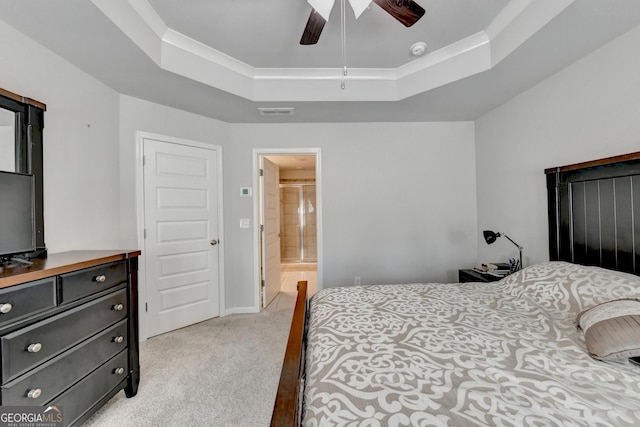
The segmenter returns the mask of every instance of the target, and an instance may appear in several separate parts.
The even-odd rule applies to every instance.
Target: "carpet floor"
[[[281,292],[267,308],[258,314],[233,315],[214,319],[151,338],[140,344],[141,381],[138,393],[134,398],[127,399],[122,391],[112,399],[86,422],[85,426],[100,427],[187,426],[264,427],[269,425],[295,300],[295,294]]]

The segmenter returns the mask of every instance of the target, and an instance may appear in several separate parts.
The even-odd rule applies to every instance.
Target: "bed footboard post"
[[[296,426],[300,424],[302,398],[304,383],[305,345],[305,336],[307,312],[307,281],[299,281],[298,286],[298,292],[286,349],[271,422],[271,427],[285,427]]]

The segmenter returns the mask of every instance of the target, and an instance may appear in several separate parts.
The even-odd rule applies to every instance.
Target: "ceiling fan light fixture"
[[[376,4],[394,18],[405,26],[410,27],[418,21],[425,14],[425,10],[413,0],[340,0],[341,6],[341,16],[343,23],[345,19],[344,16],[345,3],[348,2],[353,10],[356,19],[368,8],[372,2]],[[300,41],[300,45],[312,45],[317,43],[319,39],[325,24],[328,20],[336,0],[306,0],[312,9]]]
[[[306,0],[312,8],[323,17],[325,21],[328,21],[330,14],[336,0]],[[353,10],[356,19],[368,8],[372,0],[348,0],[350,5]]]
[[[424,42],[416,42],[410,46],[410,53],[414,56],[418,57],[423,55],[426,51],[428,45]]]

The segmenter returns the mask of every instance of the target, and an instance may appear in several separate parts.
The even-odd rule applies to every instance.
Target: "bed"
[[[299,283],[299,291],[272,419],[272,426],[314,426],[337,425],[396,426],[420,425],[465,426],[587,425],[600,426],[632,426],[640,424],[640,366],[630,363],[629,357],[640,355],[640,229],[640,152],[546,170],[548,194],[550,261],[530,266],[495,283],[399,284],[326,289],[317,294],[307,303],[305,283]]]

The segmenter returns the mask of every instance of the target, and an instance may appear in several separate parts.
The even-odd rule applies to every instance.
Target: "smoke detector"
[[[427,44],[424,42],[417,42],[413,44],[412,44],[410,48],[410,53],[414,56],[421,56],[425,53],[427,48]]]

